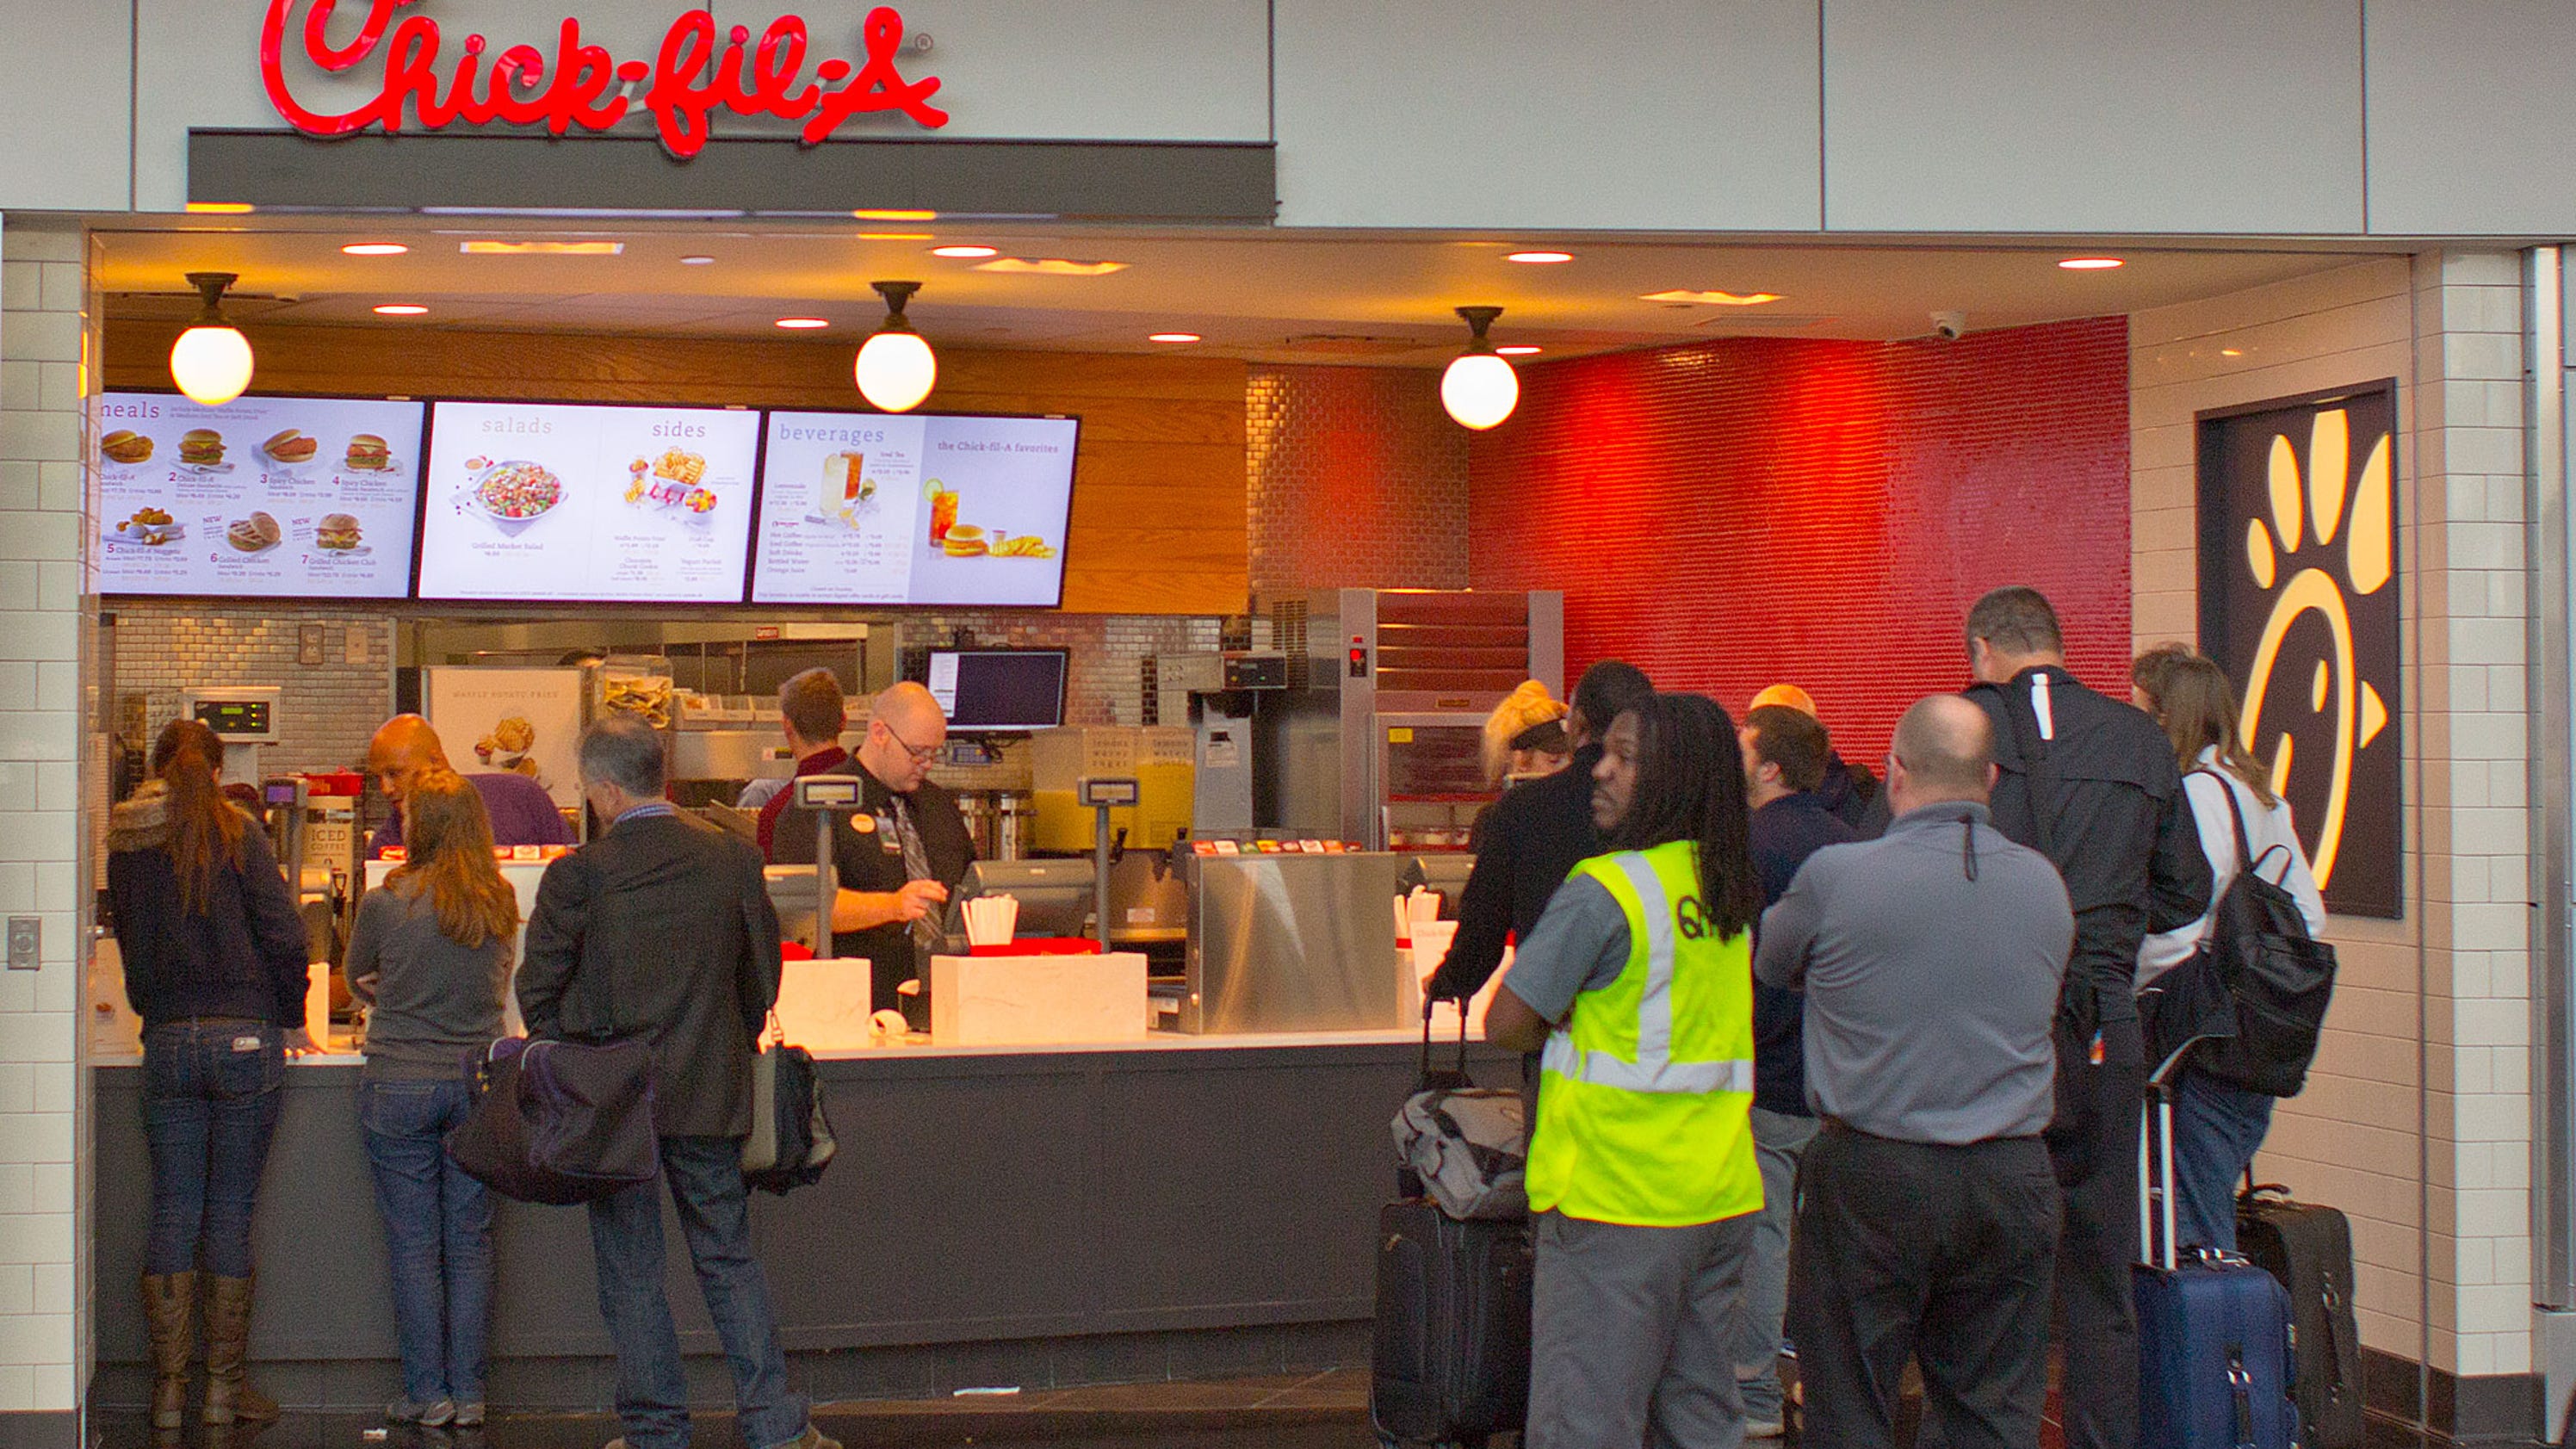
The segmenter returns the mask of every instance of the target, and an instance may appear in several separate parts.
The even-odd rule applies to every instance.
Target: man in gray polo
[[[1807,1098],[1824,1125],[1805,1155],[1791,1267],[1791,1336],[1798,1345],[1809,1441],[1844,1449],[1893,1445],[1900,1373],[1909,1354],[1920,1362],[1928,1398],[1925,1428],[1952,1449],[2000,1449],[2037,1443],[2045,1392],[2047,1315],[2060,1222],[2059,1192],[2041,1135],[2053,1112],[2053,1020],[2074,926],[2066,891],[2050,861],[1993,830],[1986,805],[1995,775],[1991,724],[1972,702],[1948,694],[1918,701],[1898,724],[1886,789],[1895,818],[1882,839],[1816,850],[1763,920],[1754,972],[1764,984],[1804,992]]]

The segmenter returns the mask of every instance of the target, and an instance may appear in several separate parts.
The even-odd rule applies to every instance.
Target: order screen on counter
[[[422,599],[635,602],[740,602],[761,414],[741,410],[440,401],[432,409],[418,592]]]
[[[103,594],[364,598],[402,597],[409,591],[424,404],[381,400],[244,396],[217,408],[199,405],[178,394],[104,393],[97,402],[100,501],[97,591]]]
[[[857,603],[1055,606],[1061,601],[1066,537],[1079,424],[1072,418],[774,412],[768,414],[759,537],[750,597],[759,604]]]

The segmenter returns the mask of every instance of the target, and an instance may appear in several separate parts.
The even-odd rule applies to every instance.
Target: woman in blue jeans
[[[263,831],[220,793],[223,744],[204,723],[181,719],[163,729],[150,755],[154,777],[110,813],[108,887],[129,1000],[144,1024],[143,1109],[152,1173],[151,1219],[142,1285],[154,1367],[151,1418],[156,1441],[172,1439],[182,1429],[200,1286],[204,1289],[207,1384],[200,1418],[212,1427],[277,1418],[277,1406],[245,1382],[253,1282],[251,1224],[259,1182],[278,1116],[284,1056],[310,1046],[303,1031],[308,949],[305,929]]]
[[[402,1396],[386,1409],[391,1422],[474,1427],[484,1422],[486,1339],[492,1290],[491,1203],[487,1189],[446,1160],[442,1140],[471,1110],[470,1061],[500,1035],[519,918],[514,894],[496,868],[490,825],[479,795],[461,776],[443,768],[415,777],[402,806],[408,858],[361,905],[348,952],[347,972],[354,995],[370,1007],[358,1099],[360,1120],[388,1242],[403,1380]]]
[[[2311,934],[2322,933],[2327,922],[2321,895],[2293,824],[2290,806],[2271,789],[2269,773],[2242,743],[2234,687],[2216,662],[2172,645],[2141,655],[2132,671],[2139,703],[2163,724],[2184,773],[2184,787],[2213,876],[2211,909],[2189,926],[2147,937],[2140,950],[2138,989],[2190,958],[2211,938],[2217,905],[2238,873],[2235,817],[2243,818],[2250,861],[2294,896]],[[2236,1251],[2235,1190],[2267,1134],[2275,1100],[2186,1065],[2174,1087],[2176,1242]]]

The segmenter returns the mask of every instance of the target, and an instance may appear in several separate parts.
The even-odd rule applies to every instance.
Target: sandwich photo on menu
[[[329,551],[344,552],[359,549],[361,541],[361,524],[354,516],[344,513],[331,513],[325,515],[317,525],[316,547]]]
[[[384,438],[373,433],[359,433],[352,437],[347,446],[345,464],[347,468],[359,471],[386,471],[392,467],[389,446]]]
[[[203,470],[210,470],[222,467],[224,463],[225,444],[222,434],[212,429],[200,428],[189,430],[182,435],[178,448],[178,461],[183,465]]]
[[[127,429],[116,429],[105,434],[100,441],[101,454],[111,462],[126,465],[138,464],[149,460],[154,454],[154,442],[150,437]]]
[[[279,464],[291,466],[312,461],[319,451],[319,441],[295,428],[287,428],[268,438],[261,446],[261,451],[268,457]]]

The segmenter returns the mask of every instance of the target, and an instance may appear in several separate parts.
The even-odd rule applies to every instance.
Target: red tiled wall
[[[2130,636],[2127,321],[2114,317],[1976,334],[1957,342],[1854,343],[1750,338],[1526,367],[1515,417],[1471,441],[1472,581],[1475,587],[1565,589],[1568,678],[1605,656],[1633,660],[1665,687],[1706,691],[1737,712],[1761,685],[1789,679],[1811,691],[1846,757],[1876,762],[1898,715],[1911,700],[1967,681],[1959,626],[1968,603],[1998,584],[2030,583],[2057,604],[2077,676],[2125,699]]]
[[[1320,366],[1253,367],[1247,393],[1252,585],[1256,589],[1351,587],[1462,588],[1468,585],[1467,442],[1465,432],[1447,419],[1437,399],[1438,374],[1417,369]]]

